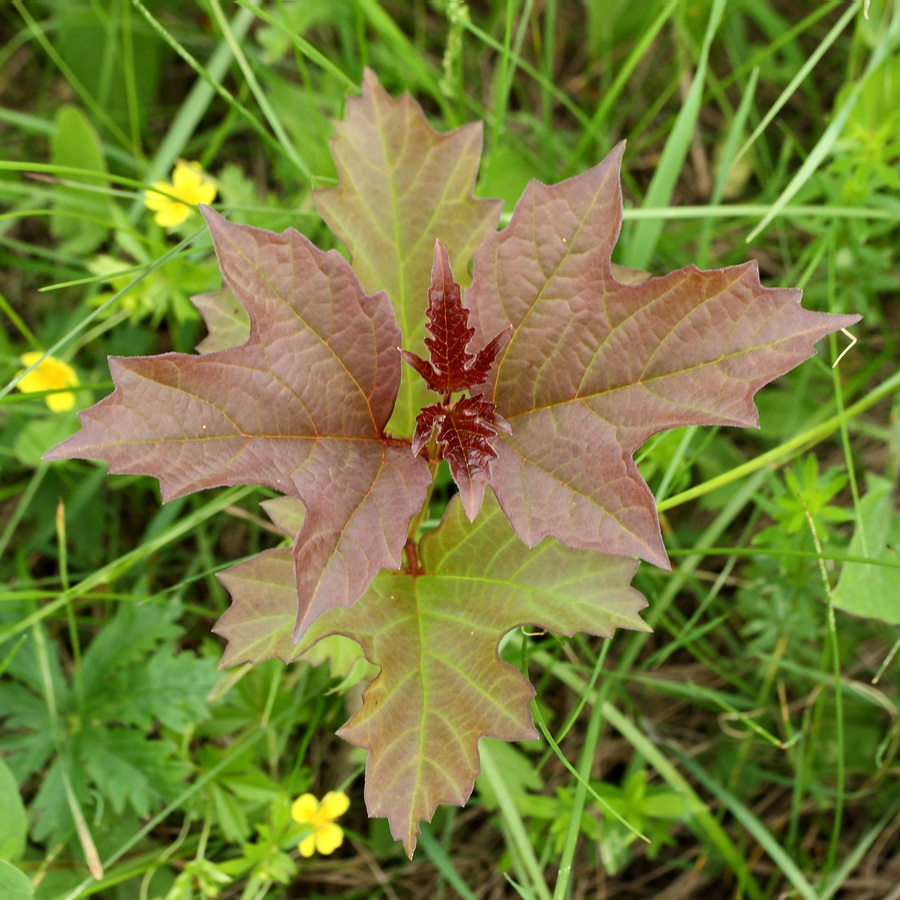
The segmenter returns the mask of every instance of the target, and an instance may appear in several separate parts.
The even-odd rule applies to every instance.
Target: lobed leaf
[[[438,239],[435,244],[431,286],[428,290],[427,327],[433,337],[425,337],[425,344],[429,352],[430,362],[407,350],[400,351],[402,357],[424,379],[429,390],[448,398],[454,392],[467,391],[484,383],[495,358],[509,340],[511,328],[507,327],[497,335],[475,355],[468,351],[468,345],[476,330],[468,325],[469,312],[462,306],[460,285],[454,280],[446,250]]]
[[[242,345],[198,356],[170,352],[156,357],[110,358],[115,393],[80,414],[83,429],[44,457],[50,459],[77,457],[107,460],[111,472],[146,474],[159,478],[164,500],[205,488],[239,484],[264,484],[304,502],[308,512],[292,548],[298,595],[297,635],[327,607],[352,605],[381,567],[398,567],[409,523],[424,501],[431,475],[424,461],[412,455],[408,444],[383,437],[399,383],[398,333],[386,294],[366,295],[346,261],[336,251],[322,252],[291,228],[281,234],[231,224],[210,209],[204,209],[225,281],[250,316],[250,335]]]
[[[471,196],[481,145],[480,124],[438,134],[408,94],[392,100],[367,69],[361,98],[351,100],[332,144],[340,186],[315,193],[320,212],[352,253],[356,274],[335,251],[323,253],[291,228],[281,234],[232,224],[206,209],[225,283],[221,291],[194,299],[210,328],[199,355],[179,354],[109,360],[116,390],[81,415],[83,430],[46,455],[50,459],[77,456],[107,460],[111,472],[152,474],[160,480],[164,500],[216,485],[264,484],[283,494],[265,509],[294,545],[269,550],[221,574],[234,602],[214,629],[229,642],[222,663],[298,658],[329,634],[353,638],[380,672],[364,693],[363,706],[339,733],[368,752],[366,796],[370,815],[383,815],[411,855],[421,819],[430,819],[438,803],[465,803],[479,769],[477,745],[483,735],[508,740],[533,736],[528,680],[497,656],[500,637],[518,625],[610,636],[616,627],[641,628],[642,597],[629,586],[637,556],[667,566],[652,497],[633,461],[635,449],[657,431],[689,424],[756,425],[754,393],[811,355],[815,340],[859,319],[803,311],[798,291],[763,288],[754,264],[703,272],[692,266],[655,279],[610,263],[622,216],[618,170],[623,144],[592,170],[556,185],[529,184],[505,230],[493,233],[501,204]],[[459,488],[439,527],[415,545],[407,530],[427,498],[432,469],[419,454],[435,431]],[[474,253],[475,277],[463,307],[450,262],[461,273]],[[35,744],[31,758],[52,752]],[[408,569],[399,570],[405,545]]]
[[[441,403],[424,407],[418,415],[411,449],[415,455],[423,449],[437,428],[437,440],[461,494],[464,507],[470,520],[474,520],[481,505],[484,489],[490,479],[490,461],[496,457],[491,440],[498,430],[509,430],[509,425],[498,415],[494,404],[480,396],[452,400],[452,394],[473,389],[483,384],[497,355],[510,339],[511,327],[505,328],[475,354],[467,349],[475,330],[468,326],[468,311],[462,306],[460,285],[454,281],[446,251],[440,241],[436,241],[431,287],[428,292],[428,329],[433,336],[424,340],[430,355],[430,361],[423,360],[414,353],[400,349],[401,356],[424,380],[429,390],[442,395]]]
[[[345,121],[335,124],[336,137],[331,140],[331,149],[340,179],[339,187],[314,191],[314,201],[323,219],[348,248],[357,277],[367,291],[386,290],[396,312],[406,348],[424,356],[425,304],[434,240],[441,239],[456,272],[464,272],[474,252],[498,222],[503,203],[498,200],[474,199],[472,192],[480,158],[482,139],[482,123],[469,124],[442,134],[431,128],[419,106],[408,93],[394,99],[381,87],[373,71],[365,69],[361,97],[348,99]],[[404,372],[389,432],[405,438],[412,436],[418,411],[430,401],[423,384],[409,372]]]
[[[417,426],[412,445],[413,453],[418,452],[427,442],[436,428],[438,444],[442,447],[442,455],[447,461],[469,520],[473,522],[480,509],[485,488],[491,479],[490,463],[497,455],[492,445],[494,436],[499,431],[509,431],[509,425],[497,414],[494,404],[480,396],[463,398],[453,403],[426,407],[417,418]]]
[[[625,144],[620,144],[594,169],[550,187],[532,180],[503,231],[490,235],[476,253],[473,283],[465,297],[477,335],[483,340],[511,322],[514,335],[497,360],[483,392],[513,429],[495,440],[491,485],[517,534],[531,547],[549,535],[573,547],[638,556],[668,568],[652,496],[632,460],[637,447],[658,431],[690,424],[755,426],[758,418],[752,399],[758,389],[813,355],[813,344],[823,336],[858,321],[858,316],[834,316],[801,309],[799,291],[762,287],[755,263],[704,272],[692,266],[634,285],[619,282],[609,260],[620,230],[622,207],[618,170]]]
[[[528,708],[534,692],[524,675],[498,658],[497,646],[504,633],[525,623],[564,634],[581,631],[609,637],[619,627],[647,630],[638,614],[646,601],[629,584],[638,563],[630,559],[575,550],[550,539],[530,551],[517,538],[490,493],[476,522],[470,524],[457,497],[452,500],[439,527],[420,541],[419,575],[383,571],[353,608],[323,614],[307,635],[309,641],[335,632],[356,640],[381,673],[366,689],[361,710],[338,732],[348,741],[369,751],[365,795],[370,815],[388,817],[393,835],[413,854],[420,819],[430,820],[438,803],[465,804],[479,770],[477,744],[482,736],[513,740],[536,737]],[[233,603],[215,629],[228,639],[227,663],[258,659],[261,648],[289,652],[293,586],[285,580],[292,572],[284,549],[267,551],[221,574]]]

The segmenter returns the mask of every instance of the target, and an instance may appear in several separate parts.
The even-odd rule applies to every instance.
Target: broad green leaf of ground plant
[[[490,493],[476,521],[470,524],[458,496],[452,500],[439,527],[420,540],[417,574],[383,571],[353,608],[325,613],[307,634],[301,647],[330,633],[343,634],[358,642],[380,673],[365,691],[362,708],[338,733],[348,741],[369,751],[365,797],[370,815],[388,817],[393,834],[412,855],[420,819],[430,820],[438,803],[465,804],[479,770],[477,744],[483,735],[505,740],[536,738],[529,707],[534,691],[519,671],[498,659],[498,640],[513,627],[527,624],[565,634],[581,631],[610,637],[617,627],[647,630],[638,613],[646,601],[629,585],[637,564],[631,559],[573,550],[551,539],[530,550],[517,538]],[[260,654],[297,658],[291,641],[295,604],[288,548],[267,551],[223,573],[222,578],[234,600],[215,630],[228,639],[227,663],[261,659]]]
[[[425,461],[412,455],[408,444],[384,438],[383,431],[398,391],[400,335],[385,294],[366,295],[346,261],[335,251],[324,253],[291,228],[282,234],[231,224],[209,209],[205,211],[225,281],[251,317],[250,336],[243,345],[197,356],[177,353],[109,360],[116,392],[81,415],[83,430],[46,455],[54,459],[78,456],[107,460],[111,472],[150,474],[159,479],[165,500],[208,487],[251,483],[264,484],[304,502],[309,512],[294,547],[301,626],[330,606],[354,603],[382,567],[398,567],[409,522],[422,506],[431,477]]]
[[[859,504],[857,527],[848,549],[849,555],[866,557],[889,564],[883,565],[849,562],[844,566],[832,600],[835,606],[853,615],[877,618],[892,624],[900,624],[900,568],[896,567],[899,561],[896,549],[900,541],[900,522],[894,501],[895,485],[885,479],[870,476],[869,489]]]
[[[507,228],[488,237],[475,255],[473,284],[464,296],[476,330],[476,346],[511,324],[513,336],[499,355],[484,392],[511,427],[511,434],[497,435],[490,484],[517,534],[530,546],[550,535],[573,547],[640,556],[658,565],[668,567],[652,495],[633,462],[633,454],[650,436],[663,430],[690,424],[756,426],[759,420],[752,399],[757,390],[813,355],[816,340],[859,320],[858,316],[835,316],[801,309],[799,291],[763,288],[754,263],[706,272],[691,266],[641,284],[625,285],[616,280],[610,260],[621,226],[622,206],[618,167],[625,147],[621,143],[600,165],[552,187],[533,181],[526,189]]]
[[[182,632],[173,622],[180,610],[172,605],[122,603],[70,673],[62,670],[57,644],[49,640],[45,671],[37,647],[19,650],[0,686],[0,750],[20,784],[41,771],[40,787],[30,807],[35,814],[32,834],[35,840],[67,841],[74,829],[69,792],[84,809],[96,808],[93,818],[99,825],[106,805],[120,814],[128,806],[141,818],[179,791],[191,770],[174,742],[160,737],[148,739],[147,731],[159,723],[184,735],[209,714],[205,698],[217,678],[211,661],[175,651],[174,641]]]
[[[366,68],[361,97],[348,99],[346,119],[335,125],[337,134],[330,144],[340,179],[339,187],[315,191],[314,200],[324,220],[350,251],[354,271],[367,292],[385,290],[393,303],[406,349],[424,356],[425,304],[435,240],[441,239],[460,282],[476,249],[496,226],[503,207],[500,200],[476,199],[472,196],[482,145],[482,123],[468,124],[444,134],[433,130],[419,106],[408,93],[394,99],[383,89],[372,71]],[[411,438],[419,410],[432,400],[413,371],[404,371],[396,407],[386,431],[401,438]]]
[[[30,900],[34,895],[34,887],[27,875],[4,859],[0,859],[0,894],[7,900]]]
[[[50,220],[51,234],[61,242],[60,251],[74,256],[87,254],[95,250],[109,235],[109,227],[103,223],[110,218],[110,200],[101,193],[60,185],[54,193],[54,214]],[[55,122],[56,129],[51,144],[51,161],[58,166],[79,168],[101,173],[108,172],[100,138],[90,121],[76,106],[64,106],[57,115]],[[105,187],[104,182],[94,182],[99,189]]]
[[[25,851],[28,826],[27,815],[19,791],[18,783],[4,760],[0,757],[0,791],[4,812],[0,819],[0,859],[19,860]]]

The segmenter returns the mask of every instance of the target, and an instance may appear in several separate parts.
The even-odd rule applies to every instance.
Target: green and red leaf
[[[365,797],[370,815],[387,817],[394,835],[412,855],[420,820],[430,820],[438,803],[465,804],[479,770],[477,745],[483,735],[510,741],[535,737],[529,706],[534,690],[521,673],[498,657],[500,637],[518,625],[530,625],[568,635],[580,631],[609,637],[618,628],[647,630],[639,615],[646,602],[629,584],[638,563],[630,559],[575,550],[550,539],[529,550],[516,537],[490,493],[476,522],[469,522],[457,497],[448,507],[440,527],[419,541],[419,575],[385,571],[378,575],[363,598],[351,608],[324,613],[304,639],[303,650],[314,640],[336,632],[360,643],[368,660],[382,670],[365,691],[362,708],[338,733],[348,741],[369,751]],[[283,580],[292,572],[286,549],[267,551],[221,574],[234,602],[214,629],[228,640],[227,663],[261,660],[260,654],[295,658],[290,642],[293,588]]]
[[[345,121],[336,123],[331,148],[340,179],[338,187],[315,191],[314,200],[324,220],[349,250],[355,273],[366,291],[386,290],[394,306],[406,348],[424,357],[426,298],[435,239],[441,239],[456,272],[464,272],[474,252],[498,222],[503,204],[498,200],[474,198],[473,191],[481,153],[482,123],[467,124],[444,134],[432,129],[420,107],[408,93],[394,99],[382,88],[372,70],[365,70],[361,97],[348,99]],[[404,372],[388,432],[408,439],[413,433],[417,413],[430,402],[424,384],[410,372]]]
[[[798,291],[762,287],[754,264],[703,272],[691,266],[655,279],[610,263],[623,214],[618,171],[623,145],[592,170],[551,187],[532,181],[503,232],[494,232],[500,203],[472,197],[481,144],[480,124],[438,134],[409,95],[392,100],[367,69],[361,98],[351,100],[332,146],[341,184],[315,193],[320,212],[352,254],[354,270],[336,251],[322,252],[291,228],[280,234],[230,223],[205,209],[225,283],[222,291],[196,298],[211,331],[199,354],[110,359],[115,392],[80,415],[83,428],[45,458],[85,457],[108,461],[110,471],[158,477],[164,499],[219,485],[262,484],[284,495],[265,504],[268,514],[294,545],[269,550],[222,573],[234,602],[215,628],[229,642],[222,664],[297,659],[321,638],[337,633],[355,640],[380,672],[365,692],[363,706],[340,733],[369,752],[366,794],[371,815],[384,815],[411,854],[420,820],[431,818],[437,803],[465,803],[478,770],[477,744],[482,735],[512,740],[533,735],[528,706],[533,692],[524,677],[498,658],[502,634],[523,623],[562,633],[611,634],[616,627],[641,628],[642,597],[628,585],[640,557],[667,566],[652,495],[636,469],[633,454],[653,433],[686,424],[755,426],[757,390],[812,355],[816,340],[859,319],[804,311]],[[446,458],[459,488],[437,529],[421,537],[416,530],[438,457]],[[474,279],[463,304],[452,268],[463,274],[474,253]]]

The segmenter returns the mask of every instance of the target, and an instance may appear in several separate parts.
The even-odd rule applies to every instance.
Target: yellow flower
[[[69,365],[53,356],[46,356],[39,364],[19,381],[17,387],[21,392],[30,393],[79,386],[79,381],[75,372]],[[76,395],[70,391],[46,395],[44,399],[48,407],[55,412],[67,411],[75,407]],[[44,356],[43,351],[31,351],[20,356],[21,363],[27,368],[34,364]]]
[[[144,205],[155,213],[154,220],[163,227],[175,226],[185,221],[191,213],[193,207],[201,203],[208,204],[212,203],[217,193],[215,185],[205,175],[199,163],[178,160],[173,173],[171,183],[162,181],[153,183],[151,190],[144,191]],[[178,198],[177,200],[160,192],[161,191]]]
[[[300,824],[310,826],[313,831],[301,840],[298,846],[301,855],[308,858],[316,851],[326,856],[341,846],[343,839],[343,830],[333,821],[347,812],[350,802],[344,791],[327,792],[320,803],[312,793],[302,794],[291,806],[291,817]]]

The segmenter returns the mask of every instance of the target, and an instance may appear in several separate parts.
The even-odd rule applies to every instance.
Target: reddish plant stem
[[[424,574],[418,565],[417,552],[417,542],[411,538],[406,541],[405,548],[406,558],[407,562],[406,567],[406,572],[411,575],[419,575]]]

